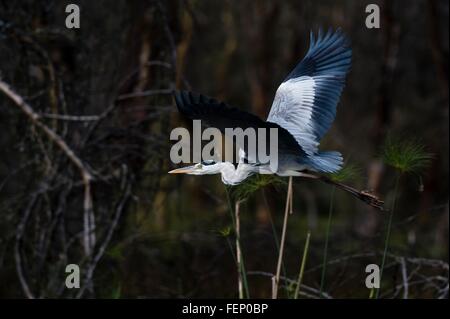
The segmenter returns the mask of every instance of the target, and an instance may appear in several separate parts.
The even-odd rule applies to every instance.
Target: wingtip
[[[323,27],[319,27],[318,31],[317,32],[317,38],[315,37],[314,32],[312,29],[310,32],[310,47],[314,47],[320,43],[328,41],[333,38],[337,39],[340,38],[344,43],[349,44],[349,40],[345,33],[343,32],[341,27],[336,27],[338,28],[334,29],[330,26],[324,34]]]
[[[322,40],[323,35],[323,31],[322,27],[319,27],[317,39],[317,42],[321,42]]]
[[[310,36],[310,45],[306,57],[309,57],[314,54],[318,51],[323,52],[322,48],[332,48],[329,50],[334,50],[339,47],[348,54],[351,62],[352,53],[351,44],[350,38],[343,32],[342,28],[339,27],[333,30],[333,28],[328,28],[328,31],[324,34],[322,26],[317,30],[317,37],[311,29]]]
[[[315,46],[315,38],[313,30],[311,30],[310,33],[310,45],[309,50],[311,50],[311,48]]]

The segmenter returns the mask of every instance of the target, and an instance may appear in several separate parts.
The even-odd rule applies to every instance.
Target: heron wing
[[[320,30],[316,40],[312,31],[310,37],[310,47],[305,57],[290,73],[277,90],[267,121],[276,123],[291,133],[309,156],[316,153],[319,142],[329,129],[336,116],[336,107],[343,89],[346,75],[350,68],[352,52],[347,39],[339,30],[333,33],[331,29],[324,35]]]
[[[278,124],[264,121],[257,116],[228,105],[224,102],[220,102],[215,99],[196,93],[185,91],[175,91],[174,96],[179,112],[191,119],[198,119],[208,126],[217,128],[225,135],[225,128],[240,128],[244,130],[248,128],[254,128],[258,133],[258,128],[264,128],[268,129],[273,128],[278,128],[278,151],[280,152],[300,155],[305,153],[302,148],[290,133]],[[244,145],[239,145],[240,149],[244,149]]]

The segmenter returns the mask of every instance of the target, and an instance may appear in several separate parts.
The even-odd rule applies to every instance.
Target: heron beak
[[[194,166],[190,166],[188,167],[184,167],[172,170],[167,173],[171,174],[188,174],[193,172],[195,168]]]

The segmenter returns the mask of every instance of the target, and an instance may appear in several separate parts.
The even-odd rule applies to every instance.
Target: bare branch
[[[301,288],[308,292],[316,294],[316,296],[307,295],[311,298],[320,298],[320,292],[319,290],[303,284],[301,284]],[[247,274],[250,275],[259,275],[269,277],[274,279],[271,280],[275,280],[275,274],[269,272],[259,271],[248,271]],[[293,280],[283,276],[280,276],[280,282],[281,280],[288,284],[297,284],[296,280]],[[333,298],[330,294],[323,292],[322,293],[322,297],[327,299],[331,299]],[[302,291],[300,291],[300,294],[302,294]]]
[[[21,249],[24,231],[25,231],[25,227],[38,196],[33,196],[25,209],[23,216],[20,221],[17,227],[16,236],[16,241],[14,249],[14,253],[16,265],[17,272],[22,289],[28,299],[34,299],[35,297],[30,288],[25,275],[22,262]]]
[[[131,185],[128,180],[128,168],[124,165],[122,169],[122,182],[123,194],[119,202],[116,207],[115,211],[114,216],[111,222],[108,230],[103,242],[88,267],[86,272],[85,283],[81,288],[77,294],[77,298],[81,298],[91,282],[95,269],[98,263],[103,256],[112,238],[112,236],[118,224],[120,218],[127,202],[131,194]]]
[[[118,96],[117,99],[119,101],[132,98],[143,97],[155,95],[167,95],[172,94],[173,89],[153,89],[155,90],[150,90],[138,92],[123,94]]]
[[[101,116],[97,115],[79,116],[75,115],[64,115],[58,114],[44,113],[39,115],[42,117],[46,118],[68,121],[82,122],[97,121],[101,118],[99,117]]]
[[[11,99],[14,103],[30,120],[34,125],[40,128],[51,141],[55,143],[78,169],[81,175],[85,187],[84,196],[84,247],[86,256],[91,255],[91,249],[94,245],[93,239],[94,241],[93,235],[91,232],[93,220],[93,207],[91,191],[91,184],[92,176],[81,160],[60,136],[40,120],[40,116],[33,109],[29,104],[6,83],[0,79],[0,89],[7,97]]]
[[[408,279],[405,258],[401,256],[400,261],[402,271],[403,289],[404,287],[403,297],[404,299],[408,299],[408,287],[409,287],[408,283]]]

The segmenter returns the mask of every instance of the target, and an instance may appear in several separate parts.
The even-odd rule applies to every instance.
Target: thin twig
[[[40,117],[52,119],[62,120],[66,121],[83,122],[97,121],[101,118],[100,117],[99,115],[82,115],[84,116],[78,115],[71,115],[57,114],[47,113],[44,113],[40,114]]]
[[[85,283],[78,293],[76,298],[81,298],[83,295],[85,290],[89,288],[89,284],[91,281],[96,267],[98,263],[103,256],[112,238],[112,236],[118,224],[120,218],[127,202],[130,197],[131,193],[131,184],[128,180],[128,171],[127,167],[123,164],[122,171],[122,187],[124,190],[123,195],[120,200],[116,207],[115,212],[107,233],[102,243],[94,257],[88,267],[86,272]]]
[[[287,226],[287,222],[289,214],[290,199],[292,195],[292,177],[289,177],[288,189],[287,194],[286,202],[284,219],[283,224],[282,235],[280,244],[280,248],[277,266],[275,281],[274,287],[272,293],[272,299],[277,299],[279,283],[281,268],[283,256]]]
[[[225,188],[226,193],[227,197],[227,201],[232,222],[236,236],[236,252],[238,246],[239,248],[240,253],[242,250],[241,245],[240,230],[238,234],[238,232],[236,229],[237,223],[238,223],[235,217],[235,212],[233,212],[233,208],[231,203],[231,199],[227,188]],[[238,265],[238,281],[242,275],[242,279],[243,287],[245,289],[245,293],[248,299],[250,296],[248,286],[244,260],[242,253],[241,252],[239,264],[240,262],[240,268]],[[236,256],[236,262],[237,264],[237,260],[238,256]]]
[[[25,210],[22,218],[17,227],[16,236],[16,240],[14,250],[15,259],[16,263],[16,268],[20,283],[23,291],[26,296],[30,299],[34,299],[35,297],[30,288],[25,276],[22,262],[21,249],[23,238],[22,238],[24,233],[26,224],[37,199],[37,196],[33,196],[30,201]]]
[[[393,215],[394,213],[397,200],[397,195],[399,186],[400,178],[400,174],[398,173],[396,177],[394,189],[394,197],[393,199],[391,211],[389,212],[389,216],[387,224],[383,255],[380,270],[380,287],[376,292],[376,299],[378,299],[380,294],[381,289],[381,285],[387,254],[389,245],[391,232],[392,228]]]
[[[409,289],[408,280],[407,271],[405,259],[404,257],[401,257],[400,260],[402,272],[403,286],[404,290],[403,295],[403,299],[408,299],[408,287]]]
[[[123,94],[118,96],[116,100],[120,101],[132,98],[143,97],[157,95],[167,95],[172,94],[173,89],[153,89],[155,90],[150,90],[138,92]]]
[[[242,258],[242,254],[240,244],[240,201],[238,200],[235,204],[235,220],[236,242],[236,262],[238,270],[238,285],[239,299],[243,299],[244,297],[243,284],[242,280],[243,280],[242,266],[241,262]]]
[[[297,282],[296,291],[295,289],[294,299],[298,299],[298,294],[299,296],[300,289],[302,282],[304,271],[306,263],[307,256],[309,248],[310,235],[311,235],[310,231],[308,231],[305,243],[301,265]],[[320,296],[322,296],[322,291],[320,291]]]
[[[323,263],[321,277],[320,288],[320,292],[322,292],[324,287],[325,283],[326,270],[328,253],[329,237],[331,229],[332,218],[334,199],[334,195],[336,187],[333,186],[332,189],[330,197],[329,212],[327,224],[325,243],[324,250],[323,259]]]
[[[261,271],[250,271],[249,270],[248,275],[259,275],[268,277],[272,278],[272,281],[274,281],[276,276],[273,273]],[[308,292],[316,294],[318,296],[313,296],[314,298],[318,298],[319,296],[319,290],[303,284],[301,284],[301,288]],[[296,280],[293,280],[284,276],[280,276],[280,282],[283,281],[288,284],[296,284]],[[323,293],[323,296],[327,299],[332,299],[332,296],[326,293]],[[300,291],[299,295],[306,295]]]

